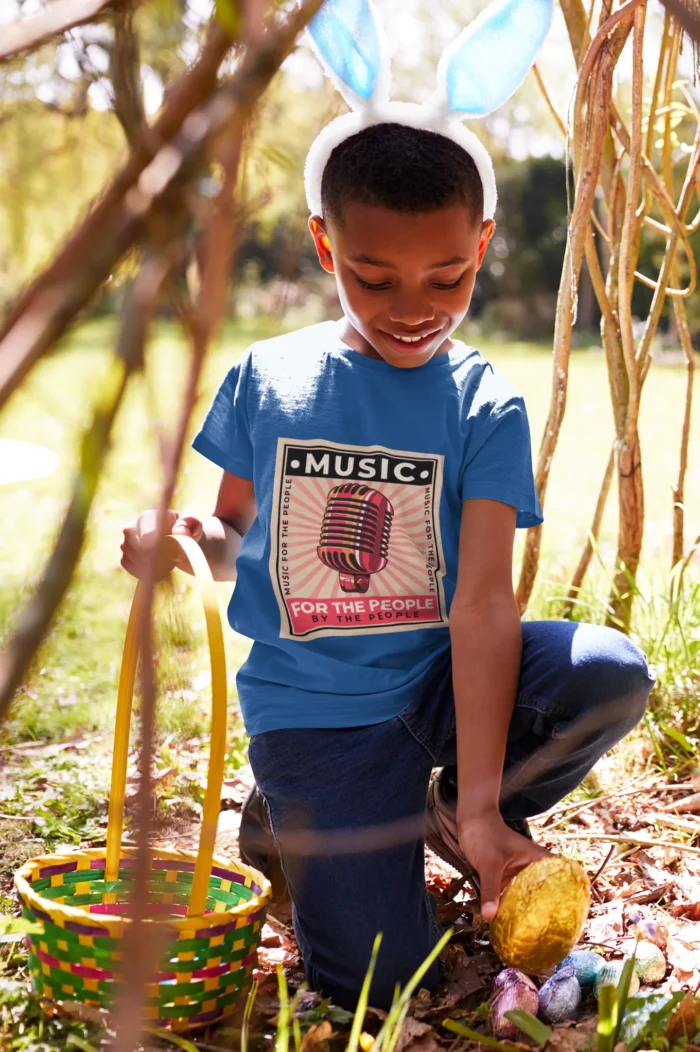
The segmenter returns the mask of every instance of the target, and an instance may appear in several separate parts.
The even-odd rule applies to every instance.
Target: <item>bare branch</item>
[[[93,21],[111,7],[123,7],[132,0],[56,0],[43,13],[27,19],[20,19],[3,27],[0,48],[0,61],[34,50],[50,40],[76,27]]]
[[[110,74],[114,95],[114,111],[123,129],[127,141],[131,147],[135,146],[147,127],[141,82],[139,46],[133,25],[133,9],[115,12],[114,21],[114,42],[111,53],[110,66]]]
[[[91,207],[85,219],[44,270],[17,300],[0,332],[0,408],[46,350],[60,337],[79,311],[91,298],[144,228],[147,211],[133,209],[129,194],[158,153],[176,134],[191,113],[207,99],[215,89],[219,67],[231,45],[231,38],[216,24],[211,24],[201,53],[195,64],[175,82],[158,119],[132,150],[124,166],[98,200]]]
[[[79,470],[74,483],[71,499],[55,546],[38,587],[22,612],[14,634],[0,655],[0,723],[4,718],[15,691],[21,682],[65,594],[80,556],[85,538],[86,526],[110,443],[113,424],[131,375],[141,364],[148,319],[148,307],[153,299],[153,287],[158,287],[164,275],[157,264],[143,271],[133,290],[132,301],[134,309],[126,314],[117,349],[103,383],[90,424],[83,435]]]
[[[676,19],[683,29],[691,38],[696,44],[700,44],[700,15],[689,7],[687,0],[661,0],[662,4]]]

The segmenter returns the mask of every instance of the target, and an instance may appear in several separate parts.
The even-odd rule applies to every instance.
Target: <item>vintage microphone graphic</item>
[[[343,591],[366,593],[369,587],[370,575],[383,570],[387,563],[390,534],[394,511],[391,503],[382,493],[359,483],[345,483],[332,488],[328,494],[317,553],[321,561],[330,568],[339,571],[339,582]]]

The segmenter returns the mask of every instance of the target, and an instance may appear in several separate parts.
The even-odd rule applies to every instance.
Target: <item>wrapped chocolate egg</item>
[[[614,962],[605,963],[603,967],[598,973],[594,982],[594,989],[597,996],[602,985],[611,985],[618,986],[625,961],[612,961]],[[640,985],[640,980],[636,971],[633,971],[631,978],[629,990],[629,996],[633,996],[639,991]]]
[[[643,983],[650,984],[660,982],[664,978],[666,971],[666,960],[660,948],[652,942],[641,941],[636,945],[635,956],[635,970]]]
[[[649,993],[644,995],[640,994],[633,1008],[627,1009],[623,1017],[619,1038],[620,1042],[628,1046],[638,1043],[639,1038],[652,1021],[663,1018],[667,1015],[666,1008],[671,1000],[671,994],[662,995],[657,993]]]
[[[572,967],[558,968],[539,990],[539,1015],[546,1022],[554,1024],[576,1019],[578,1014],[582,999],[581,987]]]
[[[503,963],[530,973],[547,971],[566,957],[578,941],[590,908],[590,885],[583,867],[577,862],[557,856],[548,856],[539,859],[527,866],[514,877],[503,893],[497,914],[490,926],[491,943],[495,952]]]
[[[568,967],[572,968],[581,988],[584,996],[592,991],[597,974],[603,967],[605,963],[604,958],[593,950],[582,949],[573,951],[557,966],[556,971]]]
[[[495,978],[493,986],[493,995],[490,1003],[489,1022],[493,1036],[501,1040],[515,1040],[520,1033],[517,1027],[505,1017],[505,1012],[517,1009],[537,1015],[539,1002],[537,988],[530,978],[514,968],[506,968]]]

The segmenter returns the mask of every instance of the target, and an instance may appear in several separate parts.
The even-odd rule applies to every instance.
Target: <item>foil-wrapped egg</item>
[[[660,948],[652,942],[641,941],[636,945],[635,956],[635,970],[643,983],[650,984],[660,982],[664,978],[666,971],[666,960]]]
[[[576,1019],[578,1014],[582,999],[581,987],[572,967],[558,968],[539,990],[539,1015],[546,1022],[554,1024]]]
[[[590,884],[582,866],[577,862],[557,856],[547,856],[533,862],[516,875],[503,893],[498,911],[490,926],[491,944],[502,962],[531,974],[547,971],[561,961],[572,950],[579,938],[590,908]]]
[[[594,989],[597,996],[602,985],[611,985],[618,986],[625,961],[614,961],[604,964],[603,968],[598,972],[594,982]],[[639,991],[640,985],[639,975],[633,970],[630,982],[629,992],[629,996],[633,996]]]
[[[537,1015],[539,1002],[537,988],[532,980],[526,975],[514,968],[505,968],[494,980],[492,998],[490,1002],[489,1022],[492,1035],[500,1040],[515,1040],[520,1033],[515,1025],[505,1017],[505,1012],[517,1009]]]
[[[557,967],[556,971],[566,967],[572,968],[584,995],[591,992],[598,972],[603,968],[605,961],[601,955],[592,950],[587,949],[573,950]]]

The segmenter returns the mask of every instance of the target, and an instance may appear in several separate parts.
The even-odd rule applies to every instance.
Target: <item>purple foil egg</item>
[[[539,992],[539,1013],[541,1018],[548,1023],[560,1023],[577,1018],[582,999],[582,993],[580,984],[572,967],[562,967],[544,983]]]
[[[493,986],[493,994],[490,1004],[489,1022],[492,1035],[501,1040],[516,1040],[521,1032],[504,1016],[507,1011],[518,1009],[537,1016],[539,1002],[537,989],[533,981],[523,973],[513,968],[506,968],[495,978]]]

